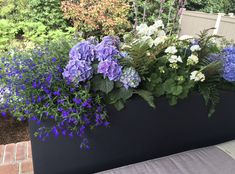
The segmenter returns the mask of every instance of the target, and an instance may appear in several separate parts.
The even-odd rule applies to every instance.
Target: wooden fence
[[[183,14],[180,21],[181,25],[180,36],[184,35],[188,35],[195,36],[201,32],[199,31],[205,30],[203,29],[216,28],[212,30],[211,29],[210,34],[215,34],[220,35],[225,37],[226,39],[235,41],[235,16],[233,16],[233,14],[228,15],[230,16],[226,16],[222,13],[216,14],[203,13],[203,12],[190,11],[184,10]]]

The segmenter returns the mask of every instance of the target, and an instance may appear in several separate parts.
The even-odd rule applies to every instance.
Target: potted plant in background
[[[206,31],[202,33],[198,39],[186,38],[178,38],[174,35],[170,36],[165,35],[163,22],[159,20],[152,25],[141,24],[134,33],[126,34],[122,43],[116,36],[106,36],[100,42],[94,37],[81,41],[72,47],[73,43],[62,43],[50,44],[45,47],[34,49],[30,52],[14,52],[2,58],[1,71],[1,92],[4,96],[4,106],[0,109],[8,110],[19,120],[29,119],[35,172],[39,174],[70,173],[92,173],[177,152],[207,145],[235,138],[235,132],[232,125],[235,118],[229,112],[233,105],[234,92],[228,92],[235,89],[234,83],[235,79],[235,46],[229,46],[224,49],[219,47],[213,40],[214,36],[208,36]],[[202,99],[201,94],[210,108],[209,115],[216,114],[210,120],[207,116],[207,110],[203,105]],[[228,91],[222,93],[222,100],[217,110],[214,114],[216,104],[218,104],[220,91],[224,89]],[[179,99],[184,99],[176,106]],[[158,107],[155,109],[156,102]],[[144,100],[151,106],[147,105]]]

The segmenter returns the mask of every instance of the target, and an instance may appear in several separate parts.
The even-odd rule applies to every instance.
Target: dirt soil
[[[23,141],[28,141],[29,139],[28,127],[28,123],[26,122],[21,122],[17,121],[11,117],[9,116],[3,117],[0,112],[0,145],[2,144],[6,144],[15,143]]]

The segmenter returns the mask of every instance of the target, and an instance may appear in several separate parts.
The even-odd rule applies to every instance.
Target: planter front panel
[[[196,95],[182,101],[176,106],[172,107],[168,105],[167,101],[163,99],[159,99],[156,109],[152,109],[143,100],[138,98],[129,102],[124,110],[118,112],[113,108],[108,108],[111,124],[111,128],[100,128],[87,135],[91,146],[91,150],[85,151],[80,150],[80,141],[75,138],[71,139],[68,137],[49,138],[46,142],[41,142],[34,138],[33,134],[37,127],[35,123],[31,122],[30,126],[35,174],[89,174],[134,163],[151,159],[196,148],[212,145],[230,140],[235,139],[235,115],[233,112],[235,105],[235,93],[222,93],[221,102],[218,106],[216,112],[211,119],[207,117],[207,109],[204,105],[204,101],[201,97]]]

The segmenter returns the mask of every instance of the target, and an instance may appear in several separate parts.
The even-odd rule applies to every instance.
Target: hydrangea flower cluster
[[[92,42],[86,41],[82,41],[84,42],[80,42],[73,47],[70,51],[69,55],[70,59],[75,60],[82,60],[86,61],[90,63],[90,62],[94,61],[95,57],[95,48],[93,44],[90,43]]]
[[[129,68],[125,68],[123,71],[123,73],[120,80],[124,85],[124,86],[127,90],[129,87],[133,88],[137,88],[136,87],[140,85],[138,84],[142,81],[141,80],[138,73],[134,68],[130,67]]]
[[[201,49],[199,45],[195,44],[196,45],[192,45],[190,48],[191,51],[194,52],[202,50]]]
[[[82,82],[88,80],[92,77],[93,71],[92,67],[91,66],[88,61],[83,60],[74,59],[70,60],[65,69],[63,73],[63,77],[69,80],[70,81],[74,82],[76,79],[78,82]]]
[[[203,82],[205,81],[205,76],[202,72],[198,71],[193,71],[190,76],[190,80],[192,80],[196,82],[200,82],[198,81]]]
[[[111,36],[105,36],[102,41],[102,42],[97,45],[96,48],[97,59],[100,61],[103,61],[109,59],[109,60],[114,58],[114,57],[119,55],[119,52],[120,42],[119,38],[118,38]]]
[[[212,54],[208,57],[208,61],[209,60],[212,62],[222,61],[223,65],[223,75],[222,75],[224,79],[230,82],[234,82],[235,80],[235,48],[234,46],[230,46],[222,50],[222,53],[216,54]]]
[[[110,79],[108,80],[114,81],[118,81],[120,78],[122,74],[122,67],[116,62],[118,61],[112,60],[106,59],[108,60],[101,61],[98,65],[98,73],[104,74],[103,75],[104,77],[108,77]]]
[[[187,65],[194,65],[198,64],[199,60],[199,58],[195,55],[192,54],[192,55],[188,57],[187,61]]]
[[[70,59],[62,74],[64,78],[71,82],[85,82],[90,79],[91,79],[93,75],[97,74],[102,74],[104,78],[108,78],[111,81],[119,81],[122,75],[122,67],[119,62],[118,58],[125,58],[127,54],[120,52],[120,42],[119,38],[112,36],[105,36],[99,44],[94,38],[90,38],[85,41],[79,43],[74,46],[71,50],[69,55]],[[133,81],[140,78],[136,72],[134,77],[131,73],[128,78]],[[97,64],[97,71],[91,66]],[[125,78],[126,76],[129,71],[125,71]],[[126,82],[122,84],[126,87]]]
[[[178,51],[175,46],[172,46],[168,47],[165,51],[165,53],[172,54],[176,54]]]
[[[223,67],[224,75],[223,73],[223,78],[228,81],[233,82],[235,81],[235,47],[233,46],[232,46],[225,48],[223,51],[223,60],[224,62]]]

